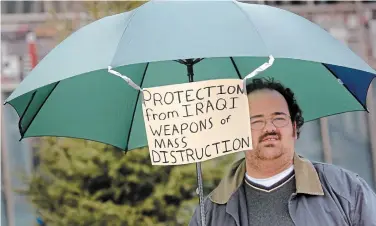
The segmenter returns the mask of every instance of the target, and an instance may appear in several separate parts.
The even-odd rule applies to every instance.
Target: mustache
[[[261,136],[260,135],[259,142],[263,142],[261,141],[266,138],[268,136],[277,136],[279,140],[281,139],[281,135],[278,133],[274,131],[273,132],[269,132],[264,134]]]

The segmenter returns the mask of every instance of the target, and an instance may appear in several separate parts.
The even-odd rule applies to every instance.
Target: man
[[[376,195],[365,181],[356,174],[336,166],[322,163],[313,163],[297,155],[294,150],[294,145],[299,136],[303,120],[302,113],[291,90],[272,80],[254,79],[252,83],[247,86],[252,134],[253,145],[254,149],[246,152],[245,157],[234,164],[231,169],[218,186],[205,200],[206,225],[215,226],[238,226],[261,225],[265,226],[274,225],[330,226],[359,225],[369,226],[376,225]],[[190,225],[201,225],[199,208],[197,208],[191,220]]]

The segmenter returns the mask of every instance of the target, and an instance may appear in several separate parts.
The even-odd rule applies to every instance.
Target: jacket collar
[[[323,189],[317,173],[312,163],[308,160],[302,157],[295,153],[293,162],[294,166],[296,183],[296,191],[297,193],[313,195],[324,195]],[[243,182],[246,171],[246,162],[244,157],[236,162],[231,166],[230,170],[217,187],[213,191],[209,196],[210,200],[215,203],[220,204],[224,204],[228,202],[230,198],[237,190]]]

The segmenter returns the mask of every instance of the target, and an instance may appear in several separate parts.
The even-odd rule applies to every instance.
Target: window
[[[375,188],[375,183],[373,180],[373,175],[372,171],[373,167],[371,152],[370,139],[368,131],[366,133],[367,127],[367,120],[365,112],[350,112],[335,116],[333,116],[328,118],[328,123],[329,135],[331,143],[333,164],[339,166],[359,174],[363,178],[364,178],[371,187]],[[353,125],[348,125],[349,122]],[[351,120],[347,119],[351,117]]]
[[[23,13],[32,13],[33,11],[33,5],[36,3],[32,1],[24,1],[23,4]]]
[[[369,36],[372,57],[376,60],[376,18],[370,20],[368,26],[369,24],[369,32],[370,38]],[[373,13],[373,17],[376,17],[376,10],[374,10]]]
[[[52,3],[54,11],[57,12],[61,12],[62,11],[61,7],[61,3],[63,2],[57,1],[53,1]]]
[[[32,205],[27,199],[27,198],[16,193],[15,193],[14,197],[15,205],[15,215],[14,213],[15,221],[15,225],[33,225],[32,223],[33,221],[34,223],[37,218],[35,211]]]
[[[4,133],[3,137],[5,146],[3,147],[7,149],[9,158],[8,160],[10,168],[9,170],[12,172],[28,173],[31,172],[32,167],[31,166],[32,154],[30,146],[30,140],[26,139],[19,141],[20,136],[18,128],[18,121],[19,117],[15,111],[11,106],[7,105],[3,107],[3,125]],[[21,186],[20,180],[16,177],[12,177],[12,186]]]
[[[32,152],[30,146],[30,141],[26,139],[20,142],[19,139],[20,135],[18,129],[18,120],[19,118],[15,110],[8,105],[7,105],[2,108],[3,120],[2,128],[4,132],[2,135],[3,142],[2,147],[6,149],[8,156],[2,161],[7,161],[9,168],[9,172],[11,179],[10,186],[14,189],[24,188],[26,186],[18,175],[22,175],[24,173],[29,176],[32,171]],[[30,225],[31,222],[35,221],[35,211],[27,199],[16,192],[10,192],[14,201],[14,209],[15,225]],[[10,93],[3,93],[4,100]],[[2,202],[4,201],[2,197]]]
[[[1,1],[2,13],[7,14],[16,13],[16,5],[17,1]]]
[[[323,162],[323,151],[320,126],[319,121],[320,120],[314,120],[316,121],[306,122],[301,129],[300,137],[297,141],[296,146],[296,152],[306,158],[312,161],[316,161]]]
[[[6,200],[5,200],[6,198],[3,191],[1,189],[1,225],[5,225],[4,226],[8,225],[7,218],[7,211]]]

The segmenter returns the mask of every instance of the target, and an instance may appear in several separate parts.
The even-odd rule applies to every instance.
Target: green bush
[[[101,225],[187,225],[193,213],[194,209],[199,203],[196,191],[197,185],[196,168],[195,164],[176,166],[152,166],[147,148],[135,150],[125,153],[110,146],[94,142],[77,139],[59,138],[44,138],[41,143],[38,154],[40,165],[28,181],[29,188],[21,193],[26,195],[36,207],[47,226],[60,225],[90,226]],[[205,195],[213,189],[219,182],[229,163],[234,160],[234,154],[202,163]]]

